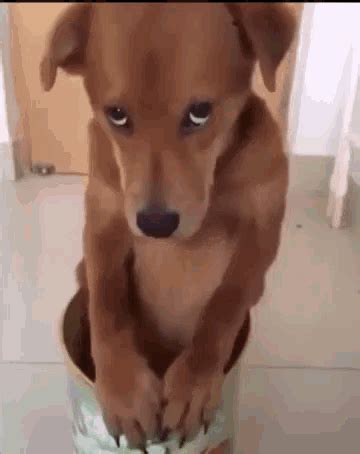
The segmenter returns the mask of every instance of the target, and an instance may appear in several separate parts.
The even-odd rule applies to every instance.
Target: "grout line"
[[[255,364],[248,364],[244,361],[244,367],[256,370],[260,369],[273,370],[296,370],[319,371],[323,371],[356,372],[360,372],[360,368],[348,366],[342,367],[319,366],[303,365],[277,365]],[[64,366],[64,363],[59,361],[0,361],[0,365],[17,365],[50,366]]]
[[[247,365],[245,362],[243,365],[249,369],[254,369],[254,370],[258,369],[279,370],[300,370],[321,371],[325,371],[356,372],[360,372],[360,368],[348,366],[337,367],[323,366],[299,365],[291,365],[287,366],[283,365],[273,365],[251,364]]]
[[[23,361],[19,360],[15,361],[7,361],[1,360],[0,362],[0,366],[3,365],[32,365],[36,366],[47,365],[51,366],[52,365],[59,365],[63,366],[64,364],[63,362],[59,361]]]

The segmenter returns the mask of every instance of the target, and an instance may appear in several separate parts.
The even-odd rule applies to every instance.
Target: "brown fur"
[[[265,82],[270,90],[274,90],[276,69],[290,45],[294,29],[294,20],[283,4],[207,4],[167,3],[163,4],[88,4],[72,6],[57,24],[41,67],[43,86],[49,90],[55,82],[57,67],[82,75],[95,115],[89,127],[90,147],[89,183],[86,195],[86,224],[84,234],[84,259],[78,270],[80,284],[89,300],[88,309],[91,338],[91,351],[96,371],[96,389],[109,430],[116,436],[123,430],[132,444],[141,446],[145,438],[157,435],[162,399],[166,402],[162,415],[163,428],[178,431],[184,437],[192,434],[211,417],[218,404],[225,371],[231,367],[245,345],[249,330],[249,310],[263,294],[265,274],[277,254],[287,186],[287,164],[278,127],[264,103],[251,92],[250,83],[255,60],[259,60]],[[151,203],[159,203],[180,213],[180,225],[169,239],[150,239],[141,235],[135,221],[136,212]],[[186,137],[179,133],[179,122],[190,101],[214,100],[214,110],[206,127]],[[109,126],[103,109],[110,105],[126,106],[134,122],[134,134],[121,134]]]

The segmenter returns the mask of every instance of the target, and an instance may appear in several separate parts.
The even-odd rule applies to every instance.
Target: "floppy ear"
[[[60,17],[57,21],[51,33],[46,51],[40,65],[40,77],[44,90],[49,91],[55,83],[58,66],[70,73],[75,74],[81,73],[83,67],[85,50],[88,33],[90,12],[91,4],[83,3],[74,5],[68,8]]]
[[[280,63],[288,50],[295,35],[296,23],[296,19],[288,7],[280,3],[226,3],[225,5],[232,16],[236,25],[242,28],[253,52],[259,61],[261,73],[268,91],[275,91],[276,83],[276,71]]]

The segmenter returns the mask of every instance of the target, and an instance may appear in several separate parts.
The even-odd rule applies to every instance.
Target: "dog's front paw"
[[[131,352],[118,357],[97,369],[96,381],[95,385],[97,397],[102,408],[104,421],[110,434],[114,437],[115,441],[119,447],[119,438],[122,434],[126,436],[129,447],[143,449],[145,453],[146,440],[151,440],[159,435],[160,425],[161,384],[142,358]]]
[[[189,439],[195,436],[204,425],[205,433],[221,401],[221,393],[224,376],[222,369],[214,370],[210,372],[202,373],[195,371],[191,366],[189,359],[189,355],[186,351],[178,357],[168,370],[164,378],[164,398],[165,406],[163,414],[162,427],[162,438],[164,441],[171,432],[176,431],[180,437],[180,448]]]

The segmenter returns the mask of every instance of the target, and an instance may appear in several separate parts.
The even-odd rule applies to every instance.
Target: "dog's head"
[[[71,6],[56,24],[41,66],[41,77],[44,88],[49,91],[55,82],[58,66],[69,72],[82,75],[97,122],[103,127],[111,141],[114,165],[118,166],[125,203],[125,212],[131,230],[139,235],[186,238],[192,236],[199,228],[207,212],[217,159],[231,140],[236,120],[249,94],[254,62],[258,59],[266,86],[271,90],[275,90],[275,73],[292,40],[294,29],[294,20],[286,7],[280,4],[228,4],[194,3],[136,4],[120,3],[116,4],[79,4]]]

